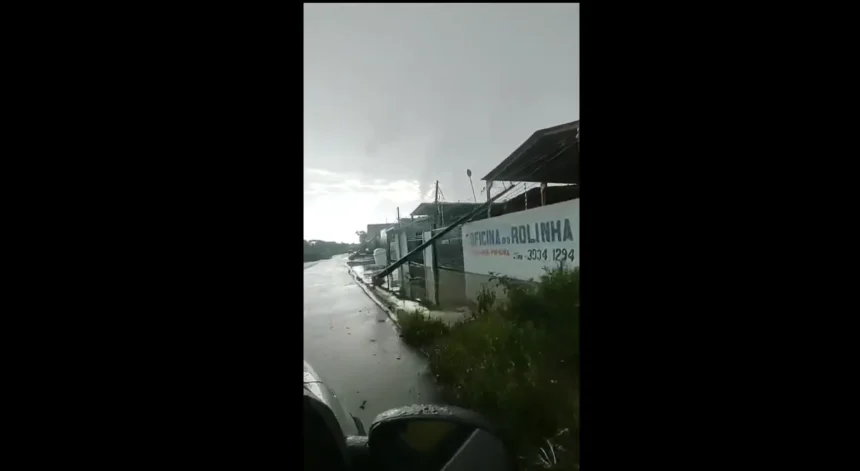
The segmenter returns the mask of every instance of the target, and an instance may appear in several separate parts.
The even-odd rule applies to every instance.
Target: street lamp
[[[471,177],[472,174],[470,169],[467,169],[466,173],[469,178],[470,184],[473,194],[473,198],[475,202],[476,204],[477,202],[477,201],[475,193],[474,188]]]

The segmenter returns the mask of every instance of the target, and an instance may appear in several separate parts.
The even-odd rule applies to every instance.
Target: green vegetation
[[[304,262],[320,260],[329,258],[335,255],[346,253],[355,248],[354,244],[343,243],[314,240],[308,241],[304,239]]]
[[[400,316],[401,334],[405,341],[428,353],[431,367],[449,403],[479,411],[496,424],[502,436],[516,451],[518,456],[525,457],[524,469],[579,469],[579,268],[572,270],[559,269],[549,272],[534,284],[498,279],[507,295],[500,303],[491,291],[484,290],[472,317],[451,327],[414,312]]]
[[[405,342],[420,349],[425,349],[433,345],[436,340],[449,333],[450,327],[440,320],[431,318],[420,311],[408,311],[398,310],[398,322],[401,332],[401,336]]]

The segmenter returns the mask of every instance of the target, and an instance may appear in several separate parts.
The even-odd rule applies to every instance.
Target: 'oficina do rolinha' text
[[[471,245],[476,246],[547,243],[573,241],[573,236],[570,219],[540,222],[524,225],[511,226],[509,230],[491,229],[476,231],[466,235],[471,240]]]

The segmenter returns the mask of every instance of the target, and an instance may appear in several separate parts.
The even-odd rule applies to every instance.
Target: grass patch
[[[558,269],[547,272],[537,283],[524,283],[506,279],[496,279],[504,287],[505,299],[497,299],[489,290],[481,294],[472,317],[449,328],[442,322],[429,319],[421,313],[411,313],[400,317],[404,341],[424,348],[429,354],[431,367],[449,403],[480,412],[490,419],[520,456],[526,457],[525,467],[539,469],[579,469],[579,268],[572,270]]]
[[[407,344],[420,348],[425,348],[433,344],[445,335],[449,333],[449,327],[442,321],[438,319],[433,319],[420,311],[406,311],[400,310],[398,313],[398,319],[401,332],[401,336]]]

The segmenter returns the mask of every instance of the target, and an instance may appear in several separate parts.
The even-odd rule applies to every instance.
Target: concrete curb
[[[354,271],[351,266],[345,263],[346,268],[357,284],[372,301],[385,312],[392,321],[395,327],[399,330],[400,328],[398,319],[396,313],[391,310],[372,290],[373,288],[368,286]]]

